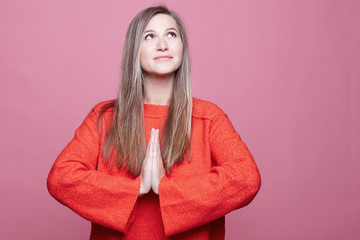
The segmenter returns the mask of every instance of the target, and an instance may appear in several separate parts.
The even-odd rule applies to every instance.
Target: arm
[[[212,157],[216,164],[207,175],[195,175],[191,178],[181,179],[164,176],[161,180],[159,189],[160,203],[165,231],[167,235],[171,235],[182,232],[203,225],[221,217],[233,210],[243,207],[250,203],[257,193],[260,186],[260,176],[256,165],[251,155],[246,146],[241,140],[239,135],[234,129],[226,114],[222,113],[216,116],[213,120],[210,127],[210,145]]]
[[[136,178],[131,175],[110,175],[109,173],[97,171],[97,163],[100,152],[100,132],[97,130],[96,125],[98,114],[94,108],[89,114],[81,125],[76,131],[73,139],[61,153],[54,163],[48,176],[47,185],[49,193],[57,200],[88,220],[112,229],[123,232],[126,232],[129,225],[129,218],[138,196],[140,187],[140,178]]]

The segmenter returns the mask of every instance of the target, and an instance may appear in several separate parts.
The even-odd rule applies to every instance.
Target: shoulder
[[[114,107],[115,100],[106,100],[108,101],[103,101],[95,105],[88,113],[84,121],[86,122],[89,121],[93,122],[97,122],[100,120],[104,119],[107,121],[112,118],[113,111]]]
[[[193,109],[192,116],[196,118],[200,118],[204,119],[206,118],[212,120],[218,116],[218,115],[222,115],[225,114],[223,110],[218,106],[216,104],[209,101],[201,100],[202,99],[193,98]]]
[[[109,100],[103,101],[95,105],[92,110],[96,115],[98,115],[109,112],[113,112],[114,104],[115,104],[115,100],[113,99],[114,100]]]

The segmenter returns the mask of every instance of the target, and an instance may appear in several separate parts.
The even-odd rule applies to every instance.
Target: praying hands
[[[159,137],[159,129],[152,129],[150,139],[146,150],[146,154],[142,168],[140,176],[141,181],[141,185],[139,195],[143,195],[147,193],[152,189],[156,194],[159,194],[159,184],[161,179],[165,174],[165,170],[161,156]]]

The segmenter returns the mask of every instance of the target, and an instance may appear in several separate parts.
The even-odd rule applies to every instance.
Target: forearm
[[[126,233],[128,220],[135,203],[138,196],[140,185],[140,179],[127,177],[110,175],[104,172],[99,172],[95,170],[89,170],[79,164],[69,161],[69,162],[53,166],[48,178],[47,184],[49,192],[56,200],[65,205],[81,216],[88,220],[96,223]]]
[[[203,225],[221,217],[233,210],[245,206],[250,203],[258,191],[260,186],[260,176],[256,166],[252,161],[246,162],[238,162],[238,166],[230,165],[225,165],[212,168],[209,174],[193,176],[190,178],[179,178],[163,177],[160,184],[159,194],[161,210],[165,229],[167,235],[172,235],[178,233]]]

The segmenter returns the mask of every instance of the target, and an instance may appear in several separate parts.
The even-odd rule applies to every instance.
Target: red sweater
[[[135,177],[126,171],[104,164],[101,152],[103,132],[97,131],[96,124],[101,108],[106,103],[101,103],[92,110],[81,125],[76,131],[74,137],[58,157],[53,165],[48,177],[48,190],[53,197],[92,223],[90,239],[180,239],[213,240],[224,239],[225,231],[225,215],[233,210],[246,206],[254,198],[260,187],[260,175],[251,154],[233,127],[226,114],[213,103],[193,98],[193,104],[191,145],[192,149],[191,163],[186,160],[174,166],[170,174],[163,177],[160,182],[158,196],[152,191],[138,198],[140,187],[140,177]],[[161,130],[165,122],[169,106],[144,104],[144,109],[146,140],[148,144],[151,128],[157,128]],[[113,111],[112,107],[105,112],[102,129],[111,122]]]

